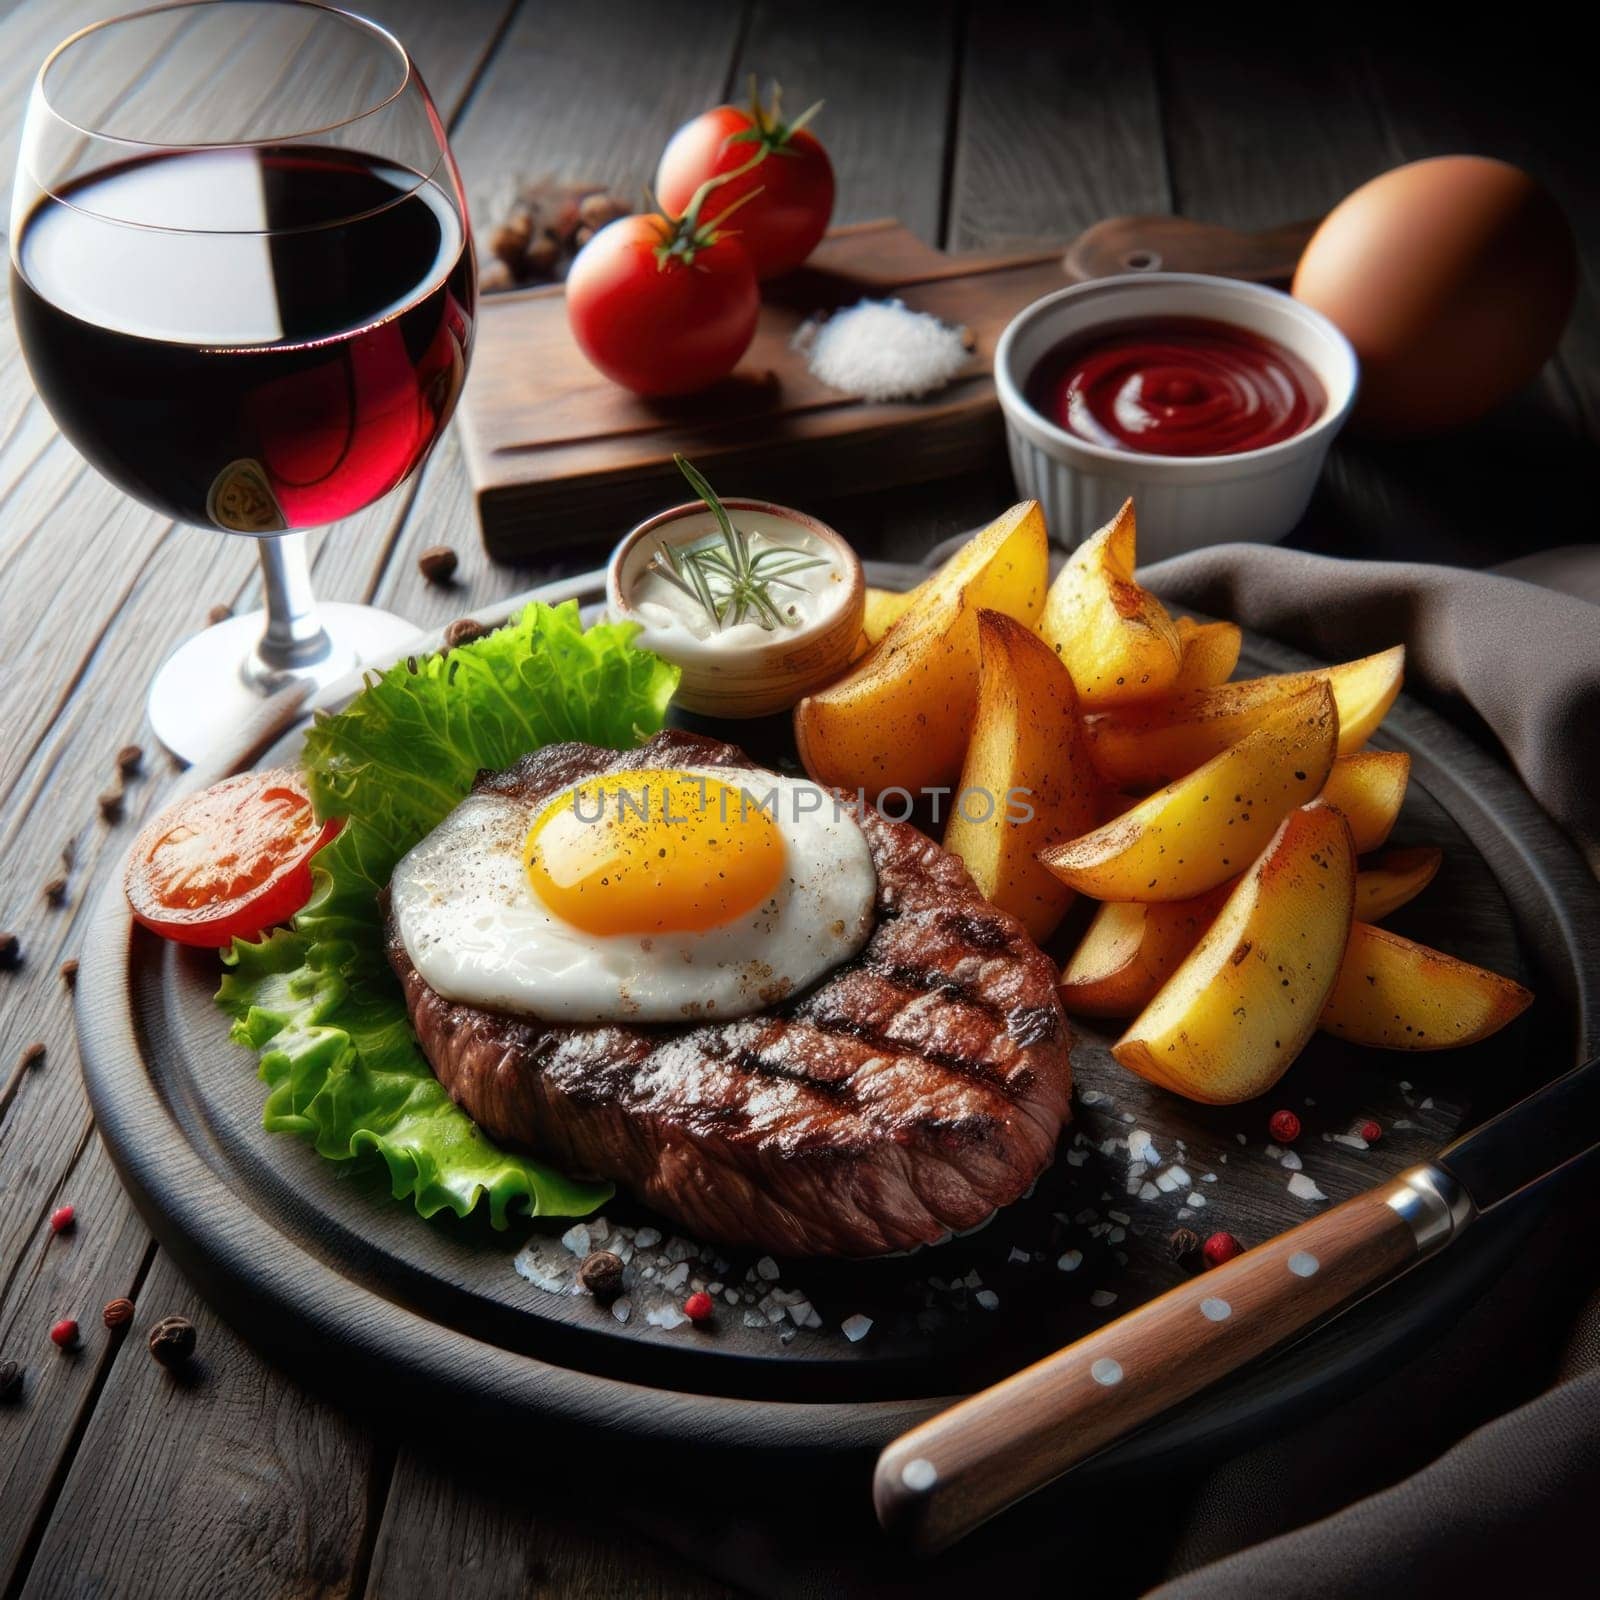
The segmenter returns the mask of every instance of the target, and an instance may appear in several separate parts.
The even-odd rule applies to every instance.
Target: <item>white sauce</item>
[[[803,525],[759,512],[734,509],[729,514],[736,528],[748,535],[752,555],[775,548],[799,549],[826,562],[770,585],[769,595],[786,620],[784,628],[768,630],[748,615],[744,622],[719,627],[698,602],[661,576],[644,569],[655,553],[654,541],[640,549],[639,562],[629,586],[628,599],[644,630],[638,642],[642,647],[670,656],[691,638],[710,650],[732,652],[770,644],[835,619],[849,599],[849,585],[831,548]],[[677,519],[662,530],[662,536],[674,545],[687,544],[719,531],[714,514],[706,510]]]

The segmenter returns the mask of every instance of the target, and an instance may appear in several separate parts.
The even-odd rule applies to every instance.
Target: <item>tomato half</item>
[[[316,822],[309,794],[299,774],[290,768],[238,775],[175,803],[140,831],[125,874],[125,891],[135,919],[164,938],[195,946],[222,948],[236,937],[250,939],[286,921],[306,905],[312,892],[311,857],[340,830],[341,819]]]
[[[606,377],[639,394],[662,396],[693,393],[731,373],[753,338],[759,311],[759,291],[751,263],[739,241],[728,235],[643,214],[618,219],[599,231],[574,259],[566,284],[569,325],[586,356]]]
[[[834,172],[824,147],[807,128],[782,123],[777,105],[764,109],[754,97],[749,110],[723,105],[692,119],[675,133],[662,156],[656,178],[656,199],[671,214],[686,209],[698,187],[708,179],[741,168],[764,145],[768,154],[748,171],[719,186],[706,202],[702,213],[709,221],[720,217],[747,195],[754,195],[731,222],[763,280],[798,268],[820,241],[832,215],[835,193]]]

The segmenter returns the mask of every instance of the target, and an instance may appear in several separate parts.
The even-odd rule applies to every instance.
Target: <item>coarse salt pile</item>
[[[794,334],[793,347],[807,354],[810,372],[830,388],[867,400],[882,402],[920,397],[945,387],[963,367],[969,355],[963,330],[948,325],[926,313],[911,311],[900,300],[865,300],[823,319],[811,318]]]

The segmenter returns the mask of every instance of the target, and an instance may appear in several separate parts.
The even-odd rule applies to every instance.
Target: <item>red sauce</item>
[[[1305,430],[1322,415],[1327,400],[1319,379],[1305,362],[1275,341],[1225,322],[1177,317],[1146,320],[1062,344],[1043,359],[1027,384],[1029,401],[1048,419],[1076,437],[1108,449],[1147,454],[1190,457],[1234,454],[1276,444]]]

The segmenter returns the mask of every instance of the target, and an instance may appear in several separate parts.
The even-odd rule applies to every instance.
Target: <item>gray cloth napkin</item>
[[[1600,545],[1540,553],[1537,584],[1510,576],[1422,564],[1345,560],[1263,545],[1224,545],[1174,558],[1142,570],[1140,578],[1167,601],[1225,618],[1334,662],[1404,642],[1408,648],[1406,690],[1438,705],[1457,720],[1488,728],[1527,787],[1600,870],[1600,609],[1581,596],[1600,592]]]

